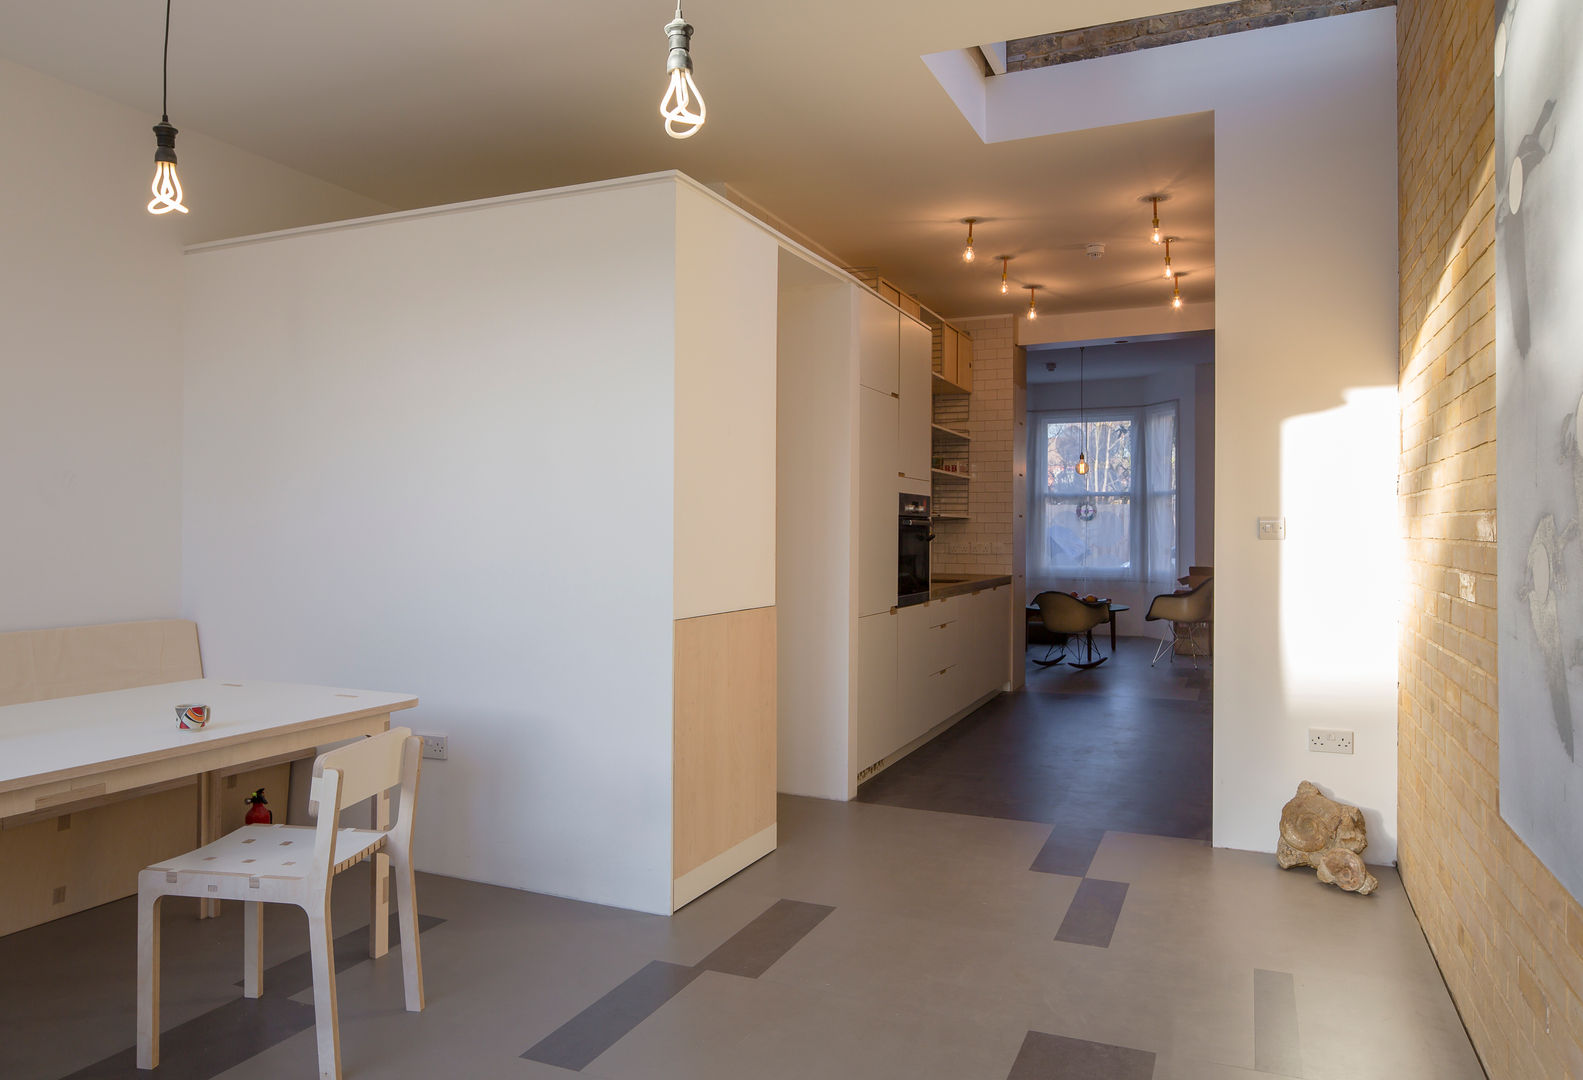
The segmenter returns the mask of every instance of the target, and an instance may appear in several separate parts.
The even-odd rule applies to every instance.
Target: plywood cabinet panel
[[[940,365],[937,369],[944,379],[954,384],[957,380],[960,336],[956,330],[947,325],[941,325],[936,332],[939,340]]]
[[[957,339],[956,376],[954,381],[959,388],[965,391],[971,391],[973,387],[973,370],[974,356],[973,343],[970,335],[963,333],[956,335]]]
[[[897,470],[899,407],[897,398],[865,386],[860,388],[859,423],[858,544],[857,574],[858,616],[865,616],[887,611],[896,604],[898,571]]]

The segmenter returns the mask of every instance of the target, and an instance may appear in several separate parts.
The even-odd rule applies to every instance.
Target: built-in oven
[[[898,573],[898,607],[928,602],[930,593],[930,545],[934,538],[931,528],[930,513],[930,495],[903,494],[899,496]]]

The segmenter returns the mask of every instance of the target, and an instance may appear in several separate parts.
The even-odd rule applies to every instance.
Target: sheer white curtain
[[[1035,413],[1030,424],[1030,488],[1027,566],[1030,579],[1042,585],[1063,581],[1106,579],[1170,582],[1177,576],[1176,402],[1136,408]],[[1087,474],[1077,472],[1080,453],[1088,465]]]

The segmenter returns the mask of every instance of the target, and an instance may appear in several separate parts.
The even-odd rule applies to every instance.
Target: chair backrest
[[[1076,634],[1086,632],[1109,619],[1109,604],[1090,604],[1066,593],[1050,591],[1037,594],[1034,602],[1038,606],[1045,628],[1054,633]]]
[[[324,752],[315,760],[309,807],[311,813],[323,814],[322,798],[326,770],[334,770],[340,778],[333,806],[336,811],[402,784],[405,759],[409,741],[418,742],[407,727],[400,727]]]
[[[1213,606],[1213,577],[1205,580],[1185,594],[1163,594],[1155,597],[1146,616],[1147,619],[1177,622],[1206,622],[1212,620]]]

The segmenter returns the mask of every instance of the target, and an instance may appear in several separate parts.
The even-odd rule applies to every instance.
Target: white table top
[[[201,679],[0,707],[0,791],[76,776],[286,732],[413,707],[417,697],[406,694],[279,683]],[[177,726],[176,704],[210,705],[210,721],[202,731],[184,731]]]

